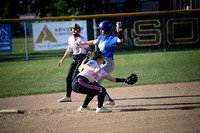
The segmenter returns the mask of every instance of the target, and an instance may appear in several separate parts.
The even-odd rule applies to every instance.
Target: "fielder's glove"
[[[138,80],[138,78],[136,74],[134,73],[130,75],[125,81],[125,83],[130,84],[128,85],[132,85],[135,84]]]

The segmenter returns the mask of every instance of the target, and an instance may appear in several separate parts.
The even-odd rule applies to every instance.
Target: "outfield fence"
[[[2,42],[10,39],[6,37],[3,34],[6,29],[0,29],[0,45],[1,51],[0,55],[17,54],[26,54],[26,60],[28,60],[28,55],[37,51],[34,46],[38,43],[41,43],[40,47],[42,47],[42,43],[46,42],[49,48],[55,42],[53,38],[57,36],[51,32],[52,26],[49,26],[50,22],[53,26],[59,23],[63,23],[60,27],[55,30],[60,31],[59,35],[70,35],[70,31],[71,23],[76,22],[80,22],[84,21],[86,26],[82,29],[82,33],[86,36],[88,40],[96,39],[99,34],[96,29],[100,22],[105,20],[109,20],[113,25],[113,33],[111,34],[116,34],[115,27],[115,23],[120,20],[122,23],[123,32],[125,39],[124,43],[117,46],[117,50],[159,49],[163,51],[173,48],[200,48],[199,33],[200,9],[193,9],[191,10],[179,10],[167,11],[145,12],[124,13],[110,14],[85,15],[75,16],[52,17],[40,18],[6,19],[0,19],[0,24],[9,24],[11,28],[12,45],[12,49],[10,51],[5,49],[6,43]],[[64,50],[67,46],[67,39],[69,38],[64,38],[66,44],[57,44]],[[40,35],[40,41],[34,40],[34,34],[37,39]],[[40,26],[33,28],[33,24],[40,24]],[[37,34],[33,33],[36,28],[39,32]],[[92,49],[97,49],[97,47],[92,47]],[[5,50],[2,48],[4,46]]]

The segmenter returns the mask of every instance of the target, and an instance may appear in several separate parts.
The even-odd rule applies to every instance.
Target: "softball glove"
[[[134,73],[130,75],[125,81],[125,83],[130,84],[128,85],[132,85],[135,84],[138,80],[138,78],[136,74]]]

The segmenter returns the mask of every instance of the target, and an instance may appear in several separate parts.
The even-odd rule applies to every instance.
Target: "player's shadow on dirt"
[[[131,100],[144,99],[159,99],[172,98],[178,98],[191,97],[200,97],[200,95],[185,95],[181,96],[169,96],[155,97],[146,97],[132,98],[128,98],[114,99],[115,100]]]
[[[123,112],[132,111],[144,111],[161,110],[186,110],[199,109],[200,107],[200,102],[194,102],[190,103],[176,103],[160,104],[152,104],[136,105],[132,105],[118,106],[115,107],[119,108],[129,108],[127,109],[122,109],[119,111],[125,111]],[[130,98],[114,99],[115,100],[129,100],[146,99],[161,99],[172,98],[176,98],[193,97],[200,97],[200,95],[186,95],[182,96],[171,96],[155,97],[146,97],[134,98]],[[169,107],[169,108],[165,106],[178,106],[180,107]],[[162,108],[154,108],[156,107],[161,107]],[[147,108],[149,107],[155,107],[153,108]],[[162,107],[160,106],[164,106],[165,107]]]
[[[125,111],[123,112],[132,111],[145,111],[160,110],[189,110],[196,109],[200,109],[200,103],[175,103],[171,104],[154,104],[138,105],[134,105],[132,106],[137,108],[130,108],[131,107],[129,104],[129,107],[128,105],[129,109],[122,109],[119,111]],[[153,109],[149,108],[138,108],[140,106],[146,107],[151,106],[169,106],[171,105],[188,105],[186,106],[178,107],[174,107],[166,108],[168,107],[156,108],[151,108]],[[192,105],[194,106],[191,106]],[[195,106],[196,105],[198,106]]]

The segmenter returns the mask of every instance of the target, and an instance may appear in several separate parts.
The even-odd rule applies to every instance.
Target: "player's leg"
[[[110,74],[111,73],[114,71],[115,67],[115,65],[114,60],[113,60],[110,58],[105,58],[105,63],[101,65],[101,68],[105,70],[103,71],[105,71]],[[105,101],[104,105],[115,105],[115,104],[114,100],[110,97],[108,93],[107,93],[104,100]],[[98,79],[98,84],[101,84],[102,83],[104,79],[102,77],[99,81]]]
[[[57,101],[59,102],[71,102],[71,98],[72,88],[71,84],[72,82],[72,75],[73,77],[74,70],[76,66],[75,61],[73,61],[72,64],[71,64],[69,69],[68,72],[66,79],[66,96],[65,96],[62,98]]]
[[[71,99],[72,87],[72,82],[76,75],[79,73],[78,68],[81,64],[83,60],[85,57],[84,55],[78,55],[73,58],[74,59],[72,64],[71,65],[69,69],[68,75],[66,80],[67,84],[67,90],[66,97]]]
[[[78,69],[82,62],[85,58],[84,54],[83,56],[78,57],[76,58],[76,62],[74,67],[75,67],[74,71],[72,75],[72,81],[74,79],[79,72]]]
[[[82,106],[82,108],[88,108],[88,105],[94,97],[96,95],[93,95],[87,94]]]
[[[113,60],[110,58],[105,58],[105,63],[101,65],[101,68],[106,72],[109,74],[110,74],[114,71],[115,67],[115,65],[114,60]],[[98,83],[101,84],[104,79],[103,78],[99,80]]]
[[[94,97],[96,94],[98,97],[98,103],[97,112],[101,113],[104,112],[111,112],[111,110],[109,110],[106,108],[102,107],[103,105],[104,98],[106,94],[106,89],[101,86],[96,85],[89,82],[86,78],[81,76],[77,76],[73,81],[72,86],[73,90],[78,93],[87,94],[87,95],[82,106],[79,110],[86,110],[88,107],[88,105],[90,102]]]

